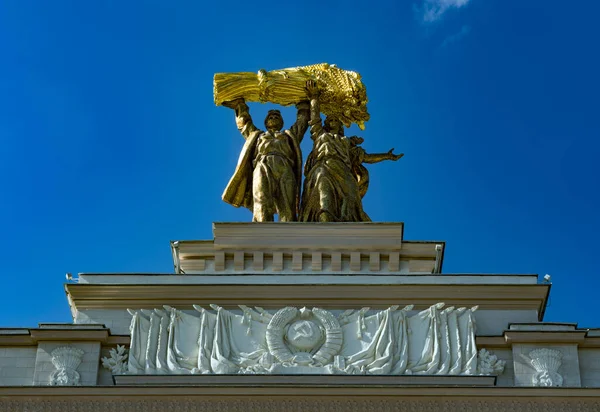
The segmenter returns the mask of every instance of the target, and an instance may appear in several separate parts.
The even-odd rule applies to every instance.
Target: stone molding
[[[353,411],[422,411],[427,410],[444,412],[457,411],[470,412],[489,411],[493,412],[536,411],[545,412],[575,410],[583,412],[600,410],[600,389],[566,388],[496,388],[418,387],[369,387],[279,387],[275,388],[247,387],[222,388],[218,387],[154,387],[32,387],[0,388],[0,410],[6,411],[87,412],[112,412],[182,410],[189,412],[204,411],[218,412],[231,411],[297,412],[304,411],[342,412]]]
[[[306,272],[335,272],[396,273],[403,272],[424,273],[441,272],[445,241],[403,241],[404,223],[289,223],[271,222],[267,223],[213,223],[214,240],[188,241],[172,241],[171,246],[175,272],[179,274],[268,273],[272,274]]]
[[[270,308],[292,305],[301,306],[314,306],[326,308],[357,307],[385,308],[394,305],[415,304],[415,309],[423,309],[444,300],[448,306],[468,306],[479,305],[480,310],[492,309],[509,310],[535,310],[542,320],[550,285],[538,284],[504,285],[500,284],[391,284],[386,285],[348,284],[293,284],[289,285],[267,284],[198,284],[146,285],[66,284],[65,288],[73,310],[92,309],[138,309],[150,307],[174,306],[183,309],[192,309],[194,304],[207,306],[213,303],[225,307],[237,307],[237,305],[258,306]]]
[[[100,341],[103,346],[130,345],[130,337],[126,335],[109,335],[104,339],[92,339],[92,335],[81,333],[72,334],[70,330],[62,330],[65,334],[56,335],[56,341]],[[0,347],[34,346],[37,345],[39,340],[34,338],[30,332],[32,329],[24,328],[22,334],[3,334],[0,331]],[[477,347],[484,348],[510,348],[511,344],[521,339],[518,335],[514,340],[507,340],[505,336],[476,336],[476,341]],[[576,338],[577,342],[568,342],[571,343],[578,343],[579,348],[600,348],[600,337],[588,335],[586,330],[577,330]],[[562,342],[556,342],[551,339],[557,335],[547,333],[541,334],[534,334],[528,332],[521,342],[535,343],[539,342],[546,343],[564,343]],[[511,332],[513,338],[517,335],[524,332]],[[584,338],[580,339],[581,332],[584,332]]]
[[[583,342],[579,344],[580,349],[581,348],[600,348],[600,337],[594,336],[590,336],[588,335]]]
[[[391,387],[400,388],[410,386],[443,386],[466,387],[494,387],[497,376],[471,376],[465,375],[457,376],[415,375],[282,375],[246,375],[242,374],[234,375],[124,375],[114,375],[115,384],[119,386],[184,386],[217,387],[258,386],[275,388],[285,386],[312,387],[322,386],[333,387]]]
[[[369,273],[434,273],[436,254],[435,247],[443,242],[412,243],[405,242],[402,250],[392,250],[386,249],[374,251],[368,249],[358,250],[323,250],[314,248],[296,249],[288,251],[253,248],[248,250],[228,249],[214,249],[209,244],[180,241],[172,244],[176,273],[191,274],[228,274],[247,273],[251,274],[262,273],[274,274],[287,273],[313,273],[317,272],[338,273],[354,272]],[[314,264],[320,260],[319,265]],[[404,261],[408,266],[403,266]]]
[[[454,386],[417,386],[385,387],[373,386],[367,387],[360,385],[353,387],[346,385],[334,385],[330,386],[318,385],[307,386],[297,385],[285,385],[282,380],[282,385],[270,388],[251,384],[226,387],[209,385],[205,386],[172,386],[168,385],[154,386],[84,386],[73,388],[44,386],[30,387],[0,387],[0,399],[8,397],[30,397],[35,396],[46,397],[51,396],[62,397],[66,396],[105,397],[115,396],[132,397],[153,395],[158,398],[166,396],[199,397],[220,395],[224,397],[249,396],[267,396],[276,395],[288,397],[297,396],[313,396],[326,398],[330,396],[348,396],[363,397],[367,396],[406,397],[428,397],[432,396],[454,398],[472,397],[485,398],[518,398],[539,399],[543,398],[554,399],[568,398],[589,399],[600,399],[600,388],[581,388],[551,387],[547,388],[529,387],[463,387],[458,392]]]
[[[559,331],[513,331],[509,330],[504,332],[504,338],[507,344],[524,343],[534,343],[573,344],[579,344],[584,342],[586,338],[587,330]]]
[[[6,331],[0,331],[0,347],[21,346],[36,346],[39,342],[52,341],[75,342],[99,342],[104,345],[111,346],[119,344],[129,344],[129,336],[110,335],[110,330],[101,325],[93,329],[89,325],[67,324],[70,328],[49,329],[51,328],[22,328],[17,330],[21,333],[2,333]]]
[[[240,249],[273,248],[280,250],[289,249],[311,248],[322,249],[370,250],[381,249],[401,249],[403,241],[404,224],[400,222],[354,222],[332,223],[286,222],[262,222],[258,223],[248,222],[214,222],[213,227],[214,245],[216,249]]]
[[[476,344],[478,348],[510,348],[510,344],[506,342],[503,336],[476,336]],[[23,340],[17,337],[14,341],[10,341],[11,335],[5,336],[0,335],[0,347],[27,346],[33,346],[37,345],[37,341],[35,341],[30,338]],[[114,335],[109,337],[106,342],[102,342],[104,346],[115,347],[118,345],[123,345],[127,347],[130,345],[130,336],[126,335]],[[579,347],[586,348],[600,348],[600,339],[593,337],[587,337]]]
[[[103,346],[130,345],[130,337],[125,335],[110,335],[109,329],[105,329],[102,334],[91,333],[90,332],[100,332],[96,329],[87,331],[83,330],[57,329],[52,331],[52,339],[39,339],[40,335],[33,333],[36,329],[23,328],[19,329],[4,330],[12,332],[17,331],[21,333],[4,333],[0,330],[0,347],[36,346],[40,340],[73,341],[100,341]],[[512,343],[548,343],[552,344],[559,343],[576,343],[581,348],[600,348],[600,336],[589,336],[589,330],[575,330],[572,338],[553,332],[536,332],[510,331],[508,340],[505,336],[476,336],[477,347],[484,348],[510,348]],[[555,336],[563,341],[554,341]]]
[[[184,410],[188,412],[228,412],[232,411],[257,412],[346,412],[350,411],[357,412],[395,411],[418,412],[424,411],[453,412],[459,410],[465,412],[511,412],[525,410],[529,412],[562,412],[569,410],[597,412],[600,407],[600,400],[537,400],[487,399],[483,400],[475,399],[468,400],[426,399],[419,400],[409,399],[348,398],[342,399],[289,399],[280,398],[224,399],[152,399],[84,400],[76,398],[58,399],[54,398],[39,400],[14,400],[8,399],[0,400],[0,408],[7,411],[84,412],[136,412],[141,411],[156,412],[170,410]]]
[[[515,344],[552,344],[557,345],[574,344],[584,348],[600,348],[600,337],[594,336],[590,336],[590,330],[583,329],[561,330],[541,330],[548,325],[555,325],[552,323],[541,323],[537,324],[528,324],[526,325],[536,326],[539,330],[505,330],[502,336],[478,336],[476,339],[478,347],[495,348],[508,348]]]

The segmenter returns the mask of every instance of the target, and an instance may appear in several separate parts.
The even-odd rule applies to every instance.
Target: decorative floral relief
[[[54,386],[76,386],[80,385],[80,375],[76,370],[81,363],[84,351],[78,348],[67,346],[55,348],[51,353],[51,361],[57,370],[52,373],[50,377],[50,381],[49,385]]]
[[[538,386],[547,387],[554,386],[559,387],[563,385],[563,377],[557,372],[562,363],[562,354],[559,350],[544,348],[532,350],[529,354],[530,362],[532,366],[536,371],[532,378],[532,382],[533,386]]]
[[[478,362],[477,375],[493,375],[498,376],[502,374],[506,365],[506,361],[498,359],[496,355],[492,354],[491,352],[484,348],[479,351],[478,356]]]
[[[111,349],[109,353],[111,358],[105,357],[101,359],[103,367],[110,370],[114,374],[126,374],[128,367],[127,362],[128,352],[124,345],[117,345],[116,349]]]

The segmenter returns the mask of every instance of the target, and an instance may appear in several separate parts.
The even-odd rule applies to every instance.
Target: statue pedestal
[[[381,274],[399,274],[403,273],[424,274],[439,273],[442,267],[444,242],[428,241],[404,241],[403,236],[404,223],[213,223],[214,241],[179,241],[171,242],[174,264],[176,273],[195,274],[308,274],[312,275],[327,274],[354,274],[358,273]]]

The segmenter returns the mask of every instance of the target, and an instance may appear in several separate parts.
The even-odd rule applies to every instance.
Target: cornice
[[[561,345],[568,344],[573,344],[577,345],[581,348],[600,348],[600,337],[596,336],[588,336],[588,330],[583,329],[568,331],[533,331],[505,330],[502,336],[476,336],[476,345],[480,348],[509,348],[514,344],[525,344],[525,343],[550,345],[555,344]]]
[[[0,398],[11,397],[83,397],[135,397],[142,396],[165,397],[175,396],[198,397],[210,395],[219,395],[225,397],[233,397],[253,395],[264,396],[289,396],[302,395],[327,397],[332,396],[350,396],[361,397],[378,396],[403,397],[440,397],[457,398],[474,397],[497,398],[513,397],[524,398],[595,398],[600,397],[600,388],[575,388],[571,387],[555,388],[520,387],[455,387],[425,386],[383,387],[377,386],[319,385],[309,386],[279,385],[275,387],[260,387],[250,383],[246,385],[238,385],[231,387],[209,385],[205,386],[194,385],[184,386],[109,386],[51,387],[47,386],[19,387],[0,387]]]
[[[95,329],[75,329],[59,328],[55,329],[45,328],[27,328],[18,330],[22,333],[4,333],[0,330],[0,347],[5,346],[35,346],[41,341],[85,342],[99,342],[106,346],[127,345],[130,343],[130,336],[114,335],[110,335],[109,328]]]
[[[581,348],[600,348],[600,337],[596,336],[592,337],[586,337],[586,339],[578,346]]]
[[[504,332],[504,338],[508,344],[533,343],[564,344],[580,344],[584,342],[586,338],[587,330],[559,331],[521,331],[509,330]]]
[[[549,285],[529,284],[510,285],[488,284],[400,284],[378,285],[356,284],[296,284],[288,285],[266,284],[185,284],[153,285],[65,284],[65,290],[70,300],[76,309],[138,309],[168,305],[183,309],[192,309],[192,304],[203,305],[215,304],[225,307],[237,307],[237,305],[257,306],[272,308],[290,305],[303,306],[316,306],[326,308],[342,308],[359,307],[384,308],[394,305],[414,304],[416,309],[423,309],[439,302],[444,302],[449,306],[478,306],[482,309],[517,310],[536,310],[541,320],[549,292]]]

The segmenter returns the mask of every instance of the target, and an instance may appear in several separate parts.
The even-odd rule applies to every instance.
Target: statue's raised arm
[[[296,104],[297,114],[297,118],[295,122],[290,129],[293,135],[297,140],[298,144],[301,143],[308,127],[310,116],[310,101],[302,101]]]
[[[320,92],[317,85],[315,81],[309,79],[306,83],[306,88],[307,94],[310,100],[310,120],[308,123],[310,126],[311,139],[313,140],[321,134],[323,130],[323,126],[322,121],[320,114],[320,109],[319,96]]]
[[[253,123],[252,118],[250,115],[248,106],[243,98],[239,98],[232,101],[224,102],[223,106],[234,109],[235,110],[236,124],[243,137],[246,139],[254,132],[259,130]]]

